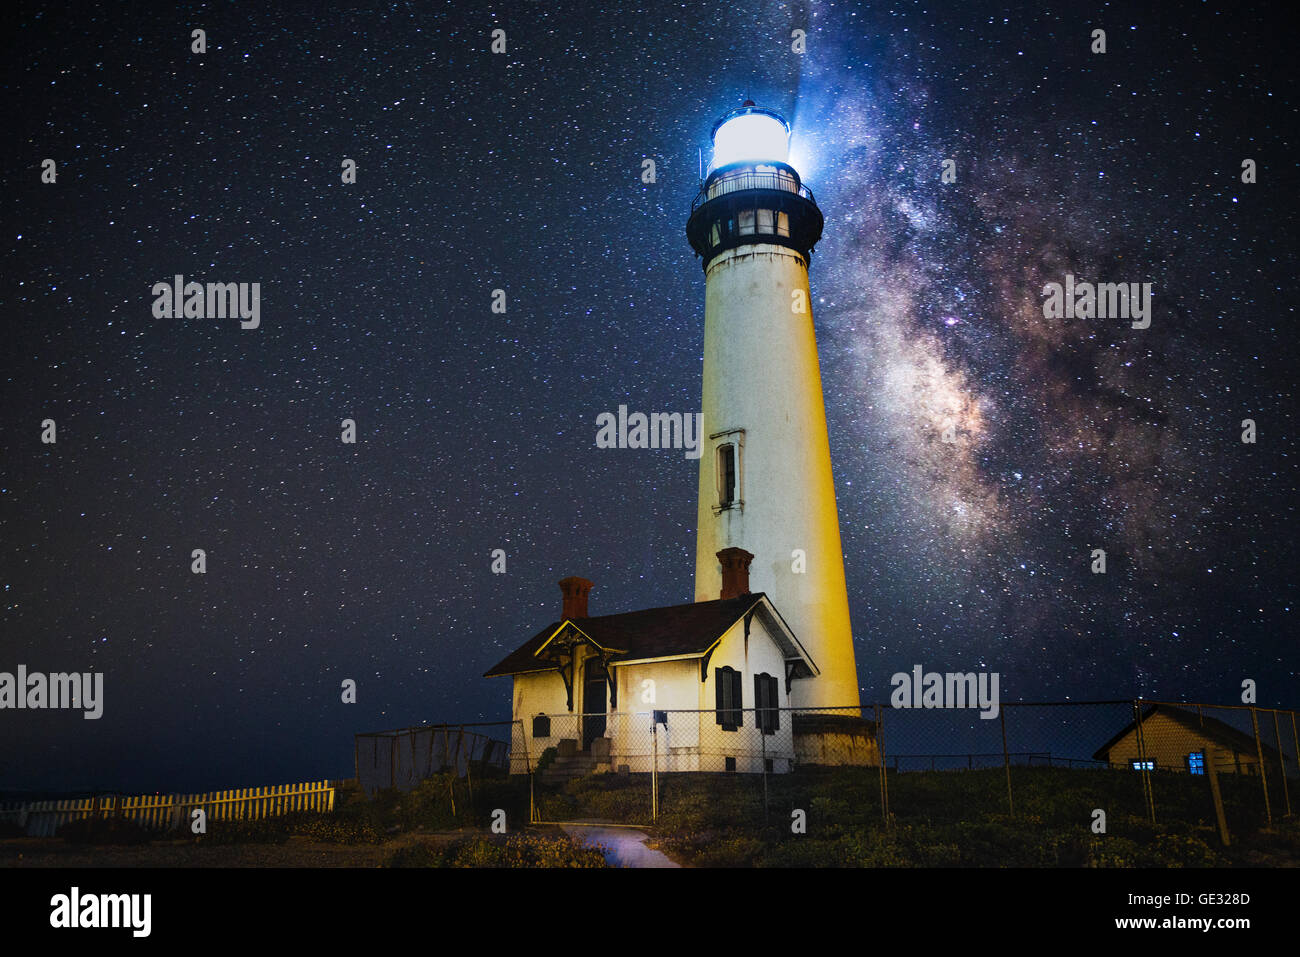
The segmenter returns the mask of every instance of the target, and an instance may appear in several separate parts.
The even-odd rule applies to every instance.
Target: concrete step
[[[540,780],[547,784],[564,783],[574,778],[583,776],[592,772],[599,766],[608,767],[608,765],[596,761],[589,752],[580,752],[569,756],[557,756],[553,762],[544,770],[540,774]]]

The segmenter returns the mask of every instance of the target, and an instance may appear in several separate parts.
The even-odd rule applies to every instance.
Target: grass
[[[558,786],[535,785],[538,818],[549,821],[591,819],[647,825],[656,846],[683,865],[711,867],[1139,867],[1300,866],[1300,819],[1285,818],[1281,795],[1274,799],[1274,823],[1268,827],[1257,779],[1223,774],[1220,780],[1232,842],[1226,849],[1219,840],[1206,778],[1162,772],[1151,776],[1157,823],[1150,823],[1140,775],[1127,771],[1012,767],[1013,814],[1008,805],[1005,769],[888,773],[890,822],[882,820],[879,770],[847,767],[768,775],[766,808],[761,775],[675,774],[660,776],[659,818],[652,826],[648,776],[593,774]],[[525,830],[529,812],[529,779],[475,768],[472,783],[446,775],[432,777],[410,791],[382,791],[369,800],[352,784],[339,791],[333,814],[301,812],[261,821],[209,821],[207,835],[176,834],[196,844],[282,844],[295,837],[328,844],[383,844],[391,867],[602,867],[601,855],[556,831]],[[67,828],[60,836],[79,843],[131,843],[150,840],[153,836],[108,818]],[[1107,815],[1104,835],[1091,830],[1097,808]],[[503,811],[508,834],[489,833]]]
[[[766,824],[761,777],[740,775],[678,774],[661,776],[660,817],[652,829],[659,848],[679,862],[692,866],[922,867],[941,866],[1119,867],[1300,866],[1300,826],[1294,817],[1267,827],[1257,779],[1220,777],[1233,845],[1224,849],[1218,837],[1206,779],[1173,773],[1153,776],[1157,824],[1149,823],[1140,776],[1127,771],[1011,768],[1014,815],[1008,807],[1006,770],[888,773],[891,825],[882,820],[879,771],[868,768],[803,769],[793,774],[769,775]],[[648,780],[600,774],[568,783],[562,791],[542,795],[540,805],[555,814],[550,820],[590,816],[630,822],[648,821]],[[1095,808],[1106,813],[1106,833],[1092,832]],[[794,833],[795,811],[801,811],[805,832]]]
[[[1139,776],[1125,771],[1083,771],[1054,768],[1010,768],[1015,814],[1009,813],[1005,770],[912,772],[888,775],[892,827],[881,818],[879,770],[845,767],[769,776],[768,824],[763,824],[762,785],[740,781],[674,780],[660,803],[660,848],[679,861],[699,866],[992,867],[1190,867],[1252,865],[1300,865],[1300,828],[1293,819],[1266,832],[1257,781],[1228,781],[1225,794],[1234,844],[1224,849],[1218,838],[1206,780],[1168,774],[1156,781],[1156,824],[1149,823]],[[1096,808],[1106,812],[1106,833],[1091,831]],[[792,832],[793,814],[797,809],[806,814],[806,833]]]

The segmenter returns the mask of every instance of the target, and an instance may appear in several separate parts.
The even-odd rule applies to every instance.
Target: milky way
[[[955,24],[916,24],[890,41],[861,86],[843,82],[862,45],[845,44],[802,76],[803,118],[838,126],[820,169],[834,171],[827,232],[848,234],[820,249],[823,345],[843,352],[855,438],[843,441],[840,472],[869,490],[860,506],[843,509],[850,539],[864,544],[874,600],[893,589],[920,623],[914,653],[997,661],[1030,696],[1125,689],[1226,695],[1241,677],[1222,667],[1225,650],[1248,645],[1276,668],[1279,691],[1295,688],[1293,642],[1272,630],[1289,626],[1289,587],[1266,569],[1272,496],[1291,494],[1295,480],[1240,442],[1241,420],[1262,407],[1280,424],[1290,422],[1278,389],[1294,351],[1259,302],[1288,313],[1266,281],[1283,249],[1266,225],[1271,203],[1239,180],[1239,157],[1277,144],[1279,114],[1265,107],[1274,89],[1225,76],[1203,81],[1212,100],[1183,101],[1188,75],[1154,54],[1160,47],[1196,51],[1195,25],[1106,18],[1114,46],[1089,60],[1083,21],[1044,13]],[[1042,286],[1070,274],[1098,281],[1151,282],[1157,290],[1152,328],[1138,331],[1121,319],[1044,319]],[[1093,576],[1089,557],[1098,547],[1108,553],[1107,579]],[[900,642],[882,627],[881,663],[898,655]],[[956,183],[940,182],[944,159],[955,162]]]

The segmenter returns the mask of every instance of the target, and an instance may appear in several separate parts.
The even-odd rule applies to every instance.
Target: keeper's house
[[[603,616],[587,614],[591,582],[574,576],[560,582],[563,598],[562,620],[549,624],[485,674],[513,678],[512,717],[522,723],[523,747],[512,747],[511,773],[524,773],[534,768],[545,749],[553,747],[564,761],[579,761],[583,770],[644,772],[689,771],[788,772],[796,764],[795,719],[788,710],[792,683],[818,676],[817,666],[765,594],[748,592],[748,565],[753,556],[737,547],[720,551],[723,585],[719,599]],[[857,735],[859,751],[866,743],[860,718],[846,726]]]

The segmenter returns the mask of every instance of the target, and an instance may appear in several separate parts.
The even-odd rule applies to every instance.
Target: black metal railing
[[[798,182],[796,178],[786,172],[770,172],[748,171],[726,175],[713,182],[702,185],[691,205],[692,214],[700,206],[711,199],[737,192],[749,190],[768,190],[793,193],[816,204],[812,191]]]

